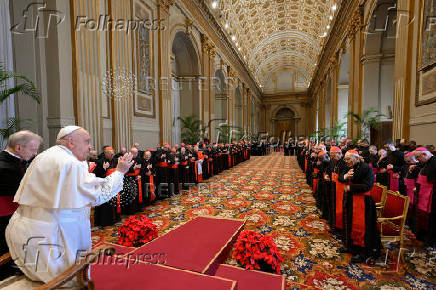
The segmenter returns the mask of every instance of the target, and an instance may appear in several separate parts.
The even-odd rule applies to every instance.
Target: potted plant
[[[261,234],[254,231],[246,230],[239,235],[233,251],[233,256],[238,262],[242,266],[246,269],[259,270],[267,272],[280,274],[280,270],[283,259],[279,253],[278,249],[271,236]]]
[[[36,87],[32,81],[25,76],[11,71],[6,70],[2,63],[0,63],[0,104],[14,94],[23,94],[29,96],[40,104],[40,96],[38,92]],[[0,135],[3,143],[10,135],[20,130],[21,128],[20,124],[24,121],[30,121],[28,120],[21,120],[15,117],[12,117],[7,120],[6,128],[0,128]],[[9,83],[12,79],[14,84],[10,87]],[[1,144],[2,148],[5,145]]]
[[[152,240],[158,236],[158,231],[156,225],[153,224],[151,220],[144,215],[136,215],[130,217],[124,221],[123,225],[119,228],[118,233],[118,244],[125,246],[132,247],[139,247]]]
[[[370,134],[370,129],[378,126],[380,121],[381,116],[382,117],[386,115],[381,114],[374,108],[370,108],[370,109],[363,111],[362,115],[357,114],[353,112],[349,112],[347,115],[352,117],[354,120],[355,124],[360,126],[360,139],[365,139],[369,140]]]

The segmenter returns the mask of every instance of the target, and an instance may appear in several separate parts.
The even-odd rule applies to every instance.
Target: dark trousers
[[[0,255],[2,255],[9,252],[5,237],[5,231],[10,219],[12,215],[7,215],[9,216],[1,216],[0,219]]]

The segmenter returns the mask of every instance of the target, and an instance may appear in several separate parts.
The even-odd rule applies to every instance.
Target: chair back
[[[387,190],[385,186],[379,184],[379,183],[375,183],[370,192],[370,194],[377,207],[380,206],[384,205],[384,204],[386,200],[386,190]]]
[[[381,234],[391,236],[398,236],[402,237],[403,233],[409,205],[409,197],[401,195],[399,192],[395,192],[387,189],[386,198],[386,202],[381,214],[381,218],[392,219],[385,232],[384,228]]]

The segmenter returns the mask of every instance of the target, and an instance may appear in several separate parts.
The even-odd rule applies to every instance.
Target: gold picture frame
[[[433,0],[422,0],[420,3],[420,9],[418,25],[418,40],[417,63],[416,88],[415,106],[427,105],[436,102],[436,58],[433,56],[435,52],[436,48],[431,46],[431,41],[435,41],[436,37],[436,30],[432,29],[427,29],[430,19],[430,15],[436,15],[436,7]]]

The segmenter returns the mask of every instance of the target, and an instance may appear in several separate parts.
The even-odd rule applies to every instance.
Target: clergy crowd
[[[94,208],[94,225],[99,226],[111,225],[120,220],[120,214],[132,214],[155,202],[175,195],[247,160],[253,155],[267,155],[273,146],[267,141],[234,141],[230,143],[211,143],[206,139],[193,144],[176,144],[171,146],[167,142],[144,151],[137,142],[128,148],[122,145],[117,152],[110,146],[104,146],[101,152],[95,151],[90,143],[91,137],[85,129],[77,126],[68,126],[61,129],[57,136],[56,144],[38,155],[38,150],[42,141],[41,137],[29,131],[20,131],[11,135],[6,148],[0,154],[0,254],[10,253],[14,263],[10,267],[17,267],[31,280],[48,282],[77,262],[77,252],[91,251],[91,209]],[[331,232],[340,236],[344,245],[341,251],[353,253],[353,262],[363,262],[379,256],[381,247],[375,204],[369,193],[376,182],[381,184],[410,198],[408,224],[419,240],[431,246],[435,244],[435,211],[434,193],[436,182],[436,160],[433,147],[416,146],[413,142],[396,144],[389,141],[381,148],[377,148],[364,139],[355,144],[350,139],[337,143],[312,143],[303,139],[287,141],[283,147],[285,156],[296,155],[299,165],[306,174],[307,183],[312,186],[317,205],[322,215],[330,224]]]
[[[137,142],[129,149],[135,163],[125,175],[124,180],[123,190],[108,202],[95,208],[94,223],[97,227],[111,225],[120,220],[120,214],[131,214],[154,202],[180,193],[180,190],[189,188],[240,163],[249,159],[251,154],[262,155],[266,153],[266,145],[255,142],[242,141],[229,143],[210,143],[206,140],[193,145],[183,143],[172,146],[167,143],[143,151]],[[88,160],[89,170],[97,176],[103,178],[111,174],[117,165],[117,159],[128,151],[125,146],[121,146],[119,152],[115,154],[113,147],[104,146],[100,155],[92,151]]]
[[[144,206],[180,193],[181,189],[187,189],[221,172],[249,159],[251,155],[266,155],[270,144],[265,141],[243,141],[227,143],[209,143],[207,139],[192,145],[183,143],[171,146],[167,143],[143,151],[137,142],[128,149],[122,145],[117,153],[112,146],[104,146],[101,153],[94,150],[90,143],[91,137],[85,129],[77,126],[68,126],[61,129],[57,136],[56,144],[38,155],[38,150],[42,141],[41,137],[29,131],[20,131],[11,135],[6,148],[0,154],[0,255],[10,253],[13,261],[8,269],[1,273],[7,275],[20,270],[31,280],[47,282],[60,274],[76,262],[76,253],[91,250],[91,209],[94,208],[94,225],[99,226],[111,225],[120,220],[120,214],[132,214],[142,210]]]
[[[312,188],[317,206],[325,220],[329,223],[331,232],[341,238],[343,246],[339,251],[353,254],[352,263],[373,262],[379,257],[381,248],[380,229],[377,223],[377,212],[375,203],[370,193],[375,183],[385,186],[387,189],[408,197],[410,201],[408,211],[407,224],[419,240],[428,246],[436,246],[436,205],[434,194],[436,187],[436,160],[434,146],[421,146],[412,141],[406,144],[405,140],[401,140],[398,145],[388,140],[381,149],[369,144],[368,140],[359,140],[356,145],[351,139],[345,139],[340,142],[310,142],[306,140],[300,140],[296,142],[287,142],[284,146],[285,155],[296,155],[299,165],[306,175],[307,182]],[[386,203],[385,207],[392,206]]]

